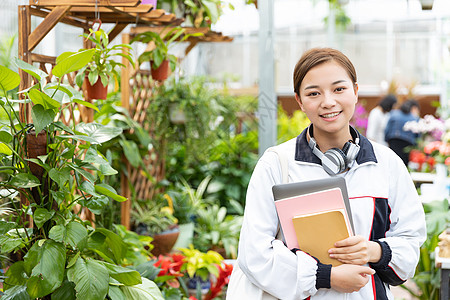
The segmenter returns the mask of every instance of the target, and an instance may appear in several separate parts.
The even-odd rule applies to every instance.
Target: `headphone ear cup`
[[[347,142],[342,149],[342,150],[345,154],[347,159],[347,163],[349,164],[356,159],[357,154],[358,155],[360,147],[356,144],[351,142]]]
[[[336,174],[338,174],[344,171],[347,167],[347,159],[345,154],[341,149],[337,148],[331,148],[324,153],[324,156],[328,158],[331,161],[337,166],[339,170]]]

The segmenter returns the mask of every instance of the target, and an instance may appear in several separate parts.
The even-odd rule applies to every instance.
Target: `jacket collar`
[[[295,160],[303,162],[315,163],[320,165],[321,163],[320,159],[314,154],[308,144],[307,137],[307,127],[296,139]],[[365,137],[358,132],[360,139],[359,146],[360,144],[360,150],[356,158],[356,162],[360,165],[367,162],[373,162],[377,163],[376,155],[375,154],[371,142]]]

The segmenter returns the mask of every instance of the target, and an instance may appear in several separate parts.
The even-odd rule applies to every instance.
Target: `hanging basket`
[[[88,77],[86,74],[84,81],[86,89],[86,99],[89,100],[97,99],[106,100],[107,96],[107,90],[108,86],[104,86],[100,78],[100,76],[97,80],[93,86],[89,81]]]
[[[164,60],[158,68],[154,69],[153,66],[153,62],[150,63],[151,67],[151,72],[152,78],[156,81],[163,81],[167,79],[170,73],[170,71],[169,60]]]

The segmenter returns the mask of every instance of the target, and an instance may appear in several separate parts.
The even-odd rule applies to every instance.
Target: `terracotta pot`
[[[151,67],[151,74],[153,79],[157,81],[162,81],[168,78],[170,71],[169,60],[164,60],[159,67],[155,69],[153,67],[153,62],[150,63]]]
[[[178,238],[180,232],[178,226],[179,225],[177,225],[172,228],[166,232],[160,233],[162,234],[157,234],[152,236],[154,240],[152,241],[152,245],[154,245],[154,247],[151,251],[152,254],[156,256],[161,255],[159,254],[164,255],[170,253]]]
[[[107,96],[107,87],[109,86],[104,86],[99,77],[98,79],[94,85],[91,85],[88,79],[88,76],[85,76],[84,83],[85,83],[87,95],[86,96],[87,100],[98,99],[106,100]]]

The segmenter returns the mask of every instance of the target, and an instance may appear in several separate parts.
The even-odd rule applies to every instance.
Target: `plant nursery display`
[[[117,233],[103,228],[94,228],[91,222],[80,219],[80,212],[87,208],[95,214],[110,201],[126,201],[104,179],[118,173],[98,150],[98,145],[121,134],[122,129],[95,123],[65,124],[58,119],[62,114],[74,114],[74,103],[97,110],[96,106],[83,100],[79,92],[63,82],[62,78],[68,73],[79,71],[91,60],[96,50],[92,49],[75,53],[65,53],[59,56],[52,72],[55,82],[45,84],[48,75],[39,69],[17,59],[17,67],[33,76],[37,84],[21,92],[22,100],[8,98],[7,92],[17,87],[20,82],[20,75],[0,65],[0,89],[3,95],[0,105],[3,109],[0,138],[0,189],[2,197],[14,212],[0,220],[0,246],[1,254],[9,257],[10,262],[5,261],[8,267],[5,275],[3,299],[100,299],[110,298],[163,299],[162,295],[155,283],[141,276],[137,271],[123,266],[129,247]],[[19,105],[30,105],[32,123],[25,123],[19,114]]]
[[[77,85],[81,87],[83,81],[86,85],[86,88],[88,92],[88,98],[93,99],[106,99],[108,84],[113,77],[116,81],[119,77],[119,73],[116,67],[126,68],[122,63],[117,61],[118,58],[126,58],[134,67],[134,62],[131,53],[128,52],[124,53],[124,50],[132,50],[131,46],[127,44],[110,45],[109,40],[108,33],[102,29],[94,30],[89,27],[89,34],[83,34],[82,36],[90,41],[95,45],[93,54],[88,64],[79,70],[76,76]],[[66,52],[66,56],[72,54],[71,52]],[[85,48],[78,51],[87,51]],[[64,58],[64,56],[60,56],[60,60]]]

